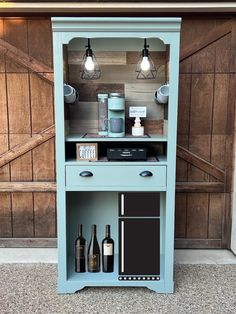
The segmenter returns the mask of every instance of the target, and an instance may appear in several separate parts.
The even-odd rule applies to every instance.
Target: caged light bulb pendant
[[[151,58],[148,48],[150,47],[147,44],[146,38],[144,41],[144,48],[143,48],[141,56],[136,68],[136,72],[137,74],[136,78],[139,79],[155,79],[157,74],[157,71],[153,61]]]
[[[81,74],[81,79],[86,80],[95,80],[100,78],[101,76],[101,71],[94,54],[90,44],[90,39],[88,39],[88,45],[85,47],[87,48],[83,58],[83,62],[82,63],[80,72]]]

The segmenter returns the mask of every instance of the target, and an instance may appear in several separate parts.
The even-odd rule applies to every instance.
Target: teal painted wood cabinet
[[[96,286],[125,286],[146,287],[160,293],[172,293],[174,289],[173,271],[174,247],[175,170],[176,164],[176,141],[179,61],[179,43],[181,18],[68,18],[56,17],[52,19],[55,84],[56,148],[57,170],[58,289],[58,293],[73,293],[85,287]],[[124,136],[119,138],[95,137],[89,135],[96,127],[95,117],[97,105],[95,101],[90,99],[99,84],[121,88],[125,84],[126,106],[142,104],[148,108],[147,122],[155,129],[155,114],[164,121],[165,128],[160,132],[143,137]],[[114,272],[110,273],[99,272],[95,273],[76,273],[74,267],[75,252],[74,245],[77,234],[77,225],[82,223],[84,227],[84,237],[89,244],[91,224],[97,224],[97,237],[100,244],[104,236],[105,225],[110,224],[115,246]],[[157,76],[155,80],[138,81],[131,74],[137,61],[134,53],[139,45],[142,51],[144,37],[150,44],[150,50],[161,50],[155,55],[156,51],[151,51],[157,63]],[[80,43],[84,44],[89,37],[97,59],[101,63],[102,75],[107,76],[95,81],[80,81],[79,64],[81,60],[81,53]],[[111,147],[145,147],[153,154],[145,161],[108,161],[104,152]],[[76,143],[96,143],[98,150],[98,161],[77,161],[76,156]],[[77,80],[80,98],[76,105],[64,104],[64,83],[73,84]],[[169,84],[169,95],[168,104],[156,104],[153,100],[155,90],[168,79]],[[80,174],[88,172],[92,175],[86,178]],[[164,63],[158,63],[161,57]],[[106,57],[110,60],[106,65]],[[114,65],[117,70],[112,70]]]

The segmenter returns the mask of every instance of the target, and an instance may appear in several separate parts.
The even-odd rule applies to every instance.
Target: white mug
[[[78,93],[71,85],[65,84],[64,85],[64,100],[66,103],[70,103],[70,104],[75,102],[78,98]]]
[[[154,96],[155,100],[157,103],[166,104],[168,102],[169,94],[169,84],[165,84],[165,85],[160,86],[158,90],[156,91]]]

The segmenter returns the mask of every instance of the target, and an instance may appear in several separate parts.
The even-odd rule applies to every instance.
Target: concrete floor
[[[0,263],[57,263],[57,249],[53,248],[4,248],[0,248]],[[197,249],[193,250],[188,249],[184,250],[175,250],[175,264],[236,264],[236,257],[231,251],[227,250],[201,250]]]
[[[158,294],[146,288],[86,288],[75,294],[70,294],[58,295],[56,289],[56,279],[57,273],[55,264],[33,264],[0,264],[0,314],[73,314],[77,313],[86,314],[117,314],[121,313],[128,314],[209,314],[236,314],[236,265],[175,265],[175,294]]]

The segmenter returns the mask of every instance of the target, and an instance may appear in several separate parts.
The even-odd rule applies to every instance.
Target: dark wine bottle
[[[92,229],[91,240],[88,249],[88,271],[91,272],[99,272],[100,270],[100,250],[96,235],[96,225],[92,225]]]
[[[80,272],[78,273],[84,272],[86,271],[85,266],[85,249],[86,241],[83,237],[82,232],[82,224],[81,224],[79,225],[78,226],[78,237],[75,242],[75,272]]]
[[[114,270],[114,242],[110,235],[110,225],[106,225],[106,234],[104,239],[102,242],[102,260],[103,272],[113,272]]]

